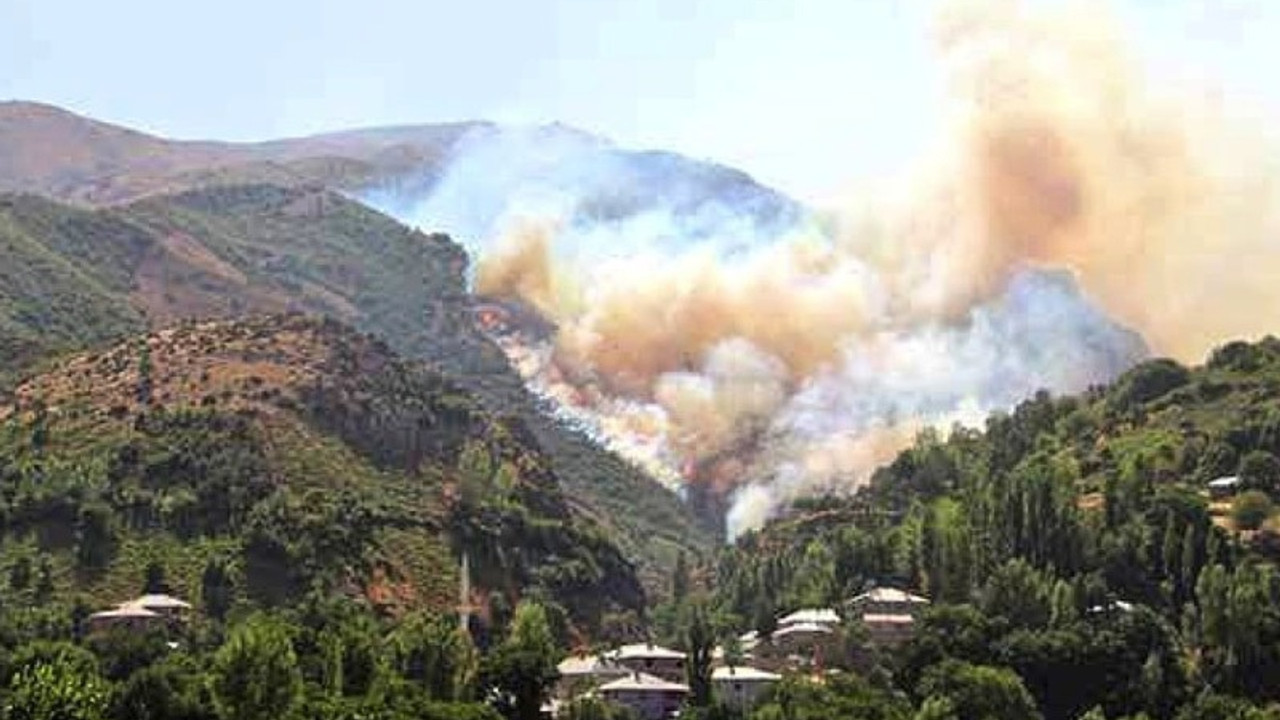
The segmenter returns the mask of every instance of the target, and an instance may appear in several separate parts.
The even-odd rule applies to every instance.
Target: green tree
[[[952,659],[944,661],[928,669],[916,689],[916,694],[925,702],[935,699],[949,701],[956,718],[982,720],[1035,720],[1041,717],[1032,696],[1016,673],[1003,668],[975,665]]]
[[[144,571],[143,593],[160,594],[168,593],[170,590],[167,579],[167,572],[164,563],[158,560],[152,560],[147,565]]]
[[[1255,450],[1244,456],[1240,463],[1237,474],[1243,488],[1262,491],[1273,497],[1280,491],[1280,459],[1270,452],[1262,450]]]
[[[19,670],[11,680],[4,706],[6,720],[100,720],[107,706],[108,692],[104,682],[95,674],[87,672],[71,663],[55,661],[39,663]]]
[[[860,720],[905,720],[910,717],[910,705],[901,696],[871,685],[865,680],[855,675],[842,674],[832,676],[819,683],[803,677],[787,677],[775,686],[754,710],[751,716],[752,720],[829,720],[833,718],[856,718]]]
[[[681,550],[677,555],[675,566],[672,576],[671,588],[672,600],[677,603],[682,602],[688,594],[690,581],[689,570],[685,551]]]
[[[77,562],[81,568],[94,570],[106,567],[115,555],[117,544],[117,531],[114,514],[111,508],[101,503],[91,503],[80,510],[76,530],[76,554]]]
[[[201,577],[201,600],[205,613],[210,617],[220,621],[224,620],[231,606],[234,596],[234,589],[229,570],[224,561],[215,558],[209,560],[205,567]]]
[[[1021,559],[1014,559],[999,567],[988,579],[981,596],[981,609],[989,616],[1004,616],[1016,627],[1036,628],[1046,626],[1052,615],[1051,587],[1043,575]]]
[[[513,720],[538,720],[541,708],[551,688],[558,679],[557,667],[559,656],[545,608],[534,601],[523,601],[516,607],[509,634],[482,662],[482,675],[486,685],[496,691],[498,705],[505,715]]]
[[[1271,500],[1264,492],[1252,490],[1240,494],[1233,501],[1231,511],[1232,518],[1239,530],[1257,530],[1272,513],[1273,507]]]
[[[396,670],[401,677],[423,688],[429,697],[438,701],[455,701],[471,699],[477,671],[477,654],[469,634],[457,627],[456,621],[445,616],[431,616],[416,614],[404,619],[389,637],[392,659]]]
[[[302,678],[297,659],[286,627],[274,619],[259,615],[238,626],[227,641],[216,653],[213,660],[212,677],[213,698],[220,715],[227,720],[278,720],[289,712],[299,700],[302,688]]]
[[[708,707],[711,703],[711,664],[715,638],[705,604],[697,600],[688,607],[683,625],[682,643],[687,654],[686,670],[687,680],[690,689],[689,702],[693,707]]]
[[[216,720],[216,715],[207,698],[202,696],[204,677],[190,657],[174,657],[142,669],[131,675],[120,687],[112,703],[112,716],[117,720]]]

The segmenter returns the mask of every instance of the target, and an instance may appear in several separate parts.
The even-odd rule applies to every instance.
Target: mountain
[[[376,200],[377,206],[400,217],[465,235],[482,232],[485,228],[455,221],[453,207],[442,213],[422,212],[419,206],[437,190],[465,190],[467,205],[509,204],[519,189],[572,189],[575,196],[574,219],[601,222],[639,215],[657,207],[692,216],[707,208],[732,207],[759,223],[786,223],[802,213],[798,204],[737,170],[667,152],[625,150],[596,136],[561,125],[511,127],[475,122],[376,127],[255,143],[239,143],[169,140],[80,116],[53,106],[19,101],[0,103],[0,191],[36,193],[66,201],[95,205],[118,204],[150,195],[223,185],[266,184],[288,187],[319,185]],[[496,212],[480,210],[489,220]],[[465,182],[476,175],[481,183]]]
[[[91,204],[116,203],[159,192],[190,188],[215,183],[274,182],[287,185],[321,182],[342,186],[367,184],[386,174],[438,163],[450,145],[483,123],[458,123],[353,131],[258,143],[237,143],[169,140],[83,117],[53,106],[29,102],[13,101],[0,103],[0,191],[39,193],[59,199]]]
[[[546,451],[574,509],[611,530],[652,591],[663,592],[668,571],[681,551],[703,555],[715,541],[678,498],[579,432],[554,420],[527,390],[498,347],[475,327],[465,279],[467,257],[447,236],[422,234],[345,197],[319,187],[214,186],[97,210],[79,208],[28,195],[0,196],[0,247],[4,253],[0,291],[0,379],[17,377],[41,358],[193,318],[233,318],[249,314],[297,311],[332,317],[382,337],[398,354],[427,360],[494,413],[518,417]]]
[[[356,196],[419,226],[452,229],[463,244],[473,248],[508,209],[545,191],[571,197],[569,221],[582,226],[623,222],[657,212],[674,214],[691,233],[718,232],[742,210],[757,225],[789,224],[803,212],[795,202],[733,169],[668,153],[627,151],[597,137],[560,125],[518,128],[472,123],[375,128],[256,143],[173,141],[86,118],[55,107],[27,102],[0,103],[0,192],[0,278],[0,387],[45,358],[187,319],[298,311],[335,318],[381,337],[400,355],[428,360],[492,411],[520,417],[549,456],[575,510],[612,530],[651,591],[662,591],[679,554],[706,555],[715,543],[715,524],[699,522],[680,500],[580,431],[554,419],[552,409],[528,392],[498,346],[474,327],[467,283],[468,257],[452,239],[411,230],[348,198]]]
[[[424,364],[402,360],[382,342],[331,320],[292,315],[182,324],[102,349],[76,354],[18,385],[0,421],[0,472],[4,479],[4,567],[40,552],[53,559],[52,576],[57,593],[82,593],[100,605],[129,596],[149,563],[161,563],[174,585],[192,598],[209,563],[223,563],[239,598],[267,605],[295,601],[316,585],[360,593],[391,611],[423,606],[450,611],[457,598],[457,553],[468,553],[476,590],[497,590],[513,597],[537,592],[561,604],[580,629],[598,628],[603,612],[642,612],[645,597],[632,567],[596,524],[572,513],[547,455],[518,418],[488,413],[475,397]]]

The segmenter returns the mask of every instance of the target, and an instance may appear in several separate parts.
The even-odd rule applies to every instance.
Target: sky
[[[628,147],[668,149],[733,165],[801,198],[819,197],[849,182],[896,167],[911,156],[933,129],[943,89],[929,33],[932,0],[518,0],[364,0],[360,2],[229,0],[199,4],[165,0],[0,0],[0,98],[46,101],[91,116],[170,137],[257,140],[359,126],[478,119],[512,122],[561,122],[604,135]],[[1280,107],[1274,70],[1280,63],[1280,4],[1269,0],[1114,0],[1111,4],[1155,78],[1186,76],[1234,99]]]

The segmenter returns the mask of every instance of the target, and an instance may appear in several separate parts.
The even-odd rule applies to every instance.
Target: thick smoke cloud
[[[994,1],[950,4],[938,23],[939,60],[955,91],[945,153],[922,159],[891,204],[860,198],[847,207],[810,213],[732,173],[655,154],[630,154],[566,130],[489,131],[464,145],[428,199],[401,216],[475,243],[477,293],[523,300],[556,322],[559,332],[547,346],[507,345],[531,385],[557,400],[563,412],[674,486],[703,483],[731,500],[730,535],[757,526],[796,497],[821,490],[853,488],[923,428],[973,422],[1042,388],[1065,392],[1110,379],[1145,355],[1148,342],[1155,351],[1191,360],[1222,339],[1267,331],[1280,287],[1275,283],[1280,215],[1270,146],[1202,106],[1156,96],[1095,4],[1058,10]]]

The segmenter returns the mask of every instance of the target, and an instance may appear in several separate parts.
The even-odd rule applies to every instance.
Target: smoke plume
[[[478,243],[477,293],[524,300],[556,323],[559,332],[546,347],[507,346],[533,387],[559,401],[562,412],[675,487],[702,482],[730,500],[729,535],[753,528],[803,494],[855,487],[923,428],[973,422],[1042,388],[1068,393],[1112,378],[1152,350],[1190,361],[1224,339],[1266,332],[1280,292],[1276,250],[1280,213],[1271,145],[1220,110],[1152,84],[1126,52],[1125,40],[1098,5],[1074,3],[1056,9],[994,0],[949,4],[936,26],[939,60],[952,88],[944,152],[925,158],[902,179],[895,203],[865,197],[835,209],[808,212],[728,171],[627,154],[564,130],[487,135],[459,153],[427,201],[410,214],[420,224],[448,229]]]

